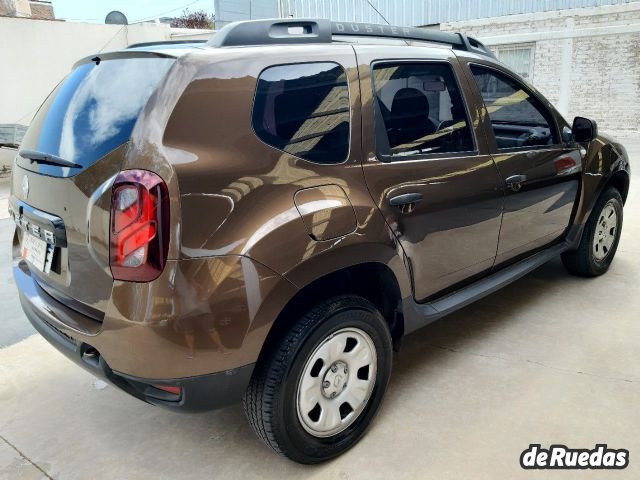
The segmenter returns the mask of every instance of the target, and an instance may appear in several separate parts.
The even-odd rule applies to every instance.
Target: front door
[[[559,239],[568,227],[578,192],[582,167],[580,150],[578,146],[563,143],[552,112],[544,105],[545,101],[532,90],[507,72],[499,71],[493,67],[471,64],[470,71],[484,102],[491,121],[489,136],[495,162],[505,183],[505,206],[496,261],[496,265],[545,246]]]
[[[423,301],[475,275],[485,272],[492,267],[496,254],[503,200],[502,182],[483,135],[477,135],[473,127],[480,123],[477,110],[465,108],[464,93],[468,86],[461,74],[461,66],[451,52],[437,48],[423,48],[425,59],[416,58],[416,50],[403,47],[356,46],[361,84],[363,127],[364,174],[370,193],[398,239],[409,261],[414,285],[414,296],[417,301]]]

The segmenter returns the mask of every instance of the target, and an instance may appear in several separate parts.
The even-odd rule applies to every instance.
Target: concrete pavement
[[[14,223],[8,216],[9,178],[0,176],[0,320],[1,324],[0,333],[0,349],[17,342],[35,333],[33,329],[24,316],[17,297],[17,292],[11,272],[11,247],[14,231]]]
[[[98,381],[68,361],[36,334],[0,350],[0,479],[53,478],[57,479],[172,478],[279,478],[343,479],[400,478],[466,479],[569,478],[640,478],[640,408],[640,323],[637,316],[640,311],[640,192],[634,183],[626,206],[623,235],[614,265],[605,276],[589,280],[568,276],[557,259],[508,287],[408,337],[395,360],[393,376],[384,406],[366,437],[351,451],[326,465],[303,467],[276,456],[253,436],[240,406],[193,416],[174,414],[142,403]],[[630,450],[630,466],[624,471],[522,471],[518,456],[530,443],[563,444],[573,448],[592,448],[598,443]],[[8,288],[5,222],[0,224],[1,303],[2,325],[27,322],[6,293]],[[640,166],[640,140],[628,140],[633,161]]]

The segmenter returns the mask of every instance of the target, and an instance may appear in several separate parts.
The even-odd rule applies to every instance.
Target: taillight
[[[164,268],[167,258],[169,234],[169,203],[168,192],[165,182],[156,174],[143,170],[124,170],[117,176],[112,189],[110,243],[110,267],[114,279],[138,282],[148,282],[158,277]]]

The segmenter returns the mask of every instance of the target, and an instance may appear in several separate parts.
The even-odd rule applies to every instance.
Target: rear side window
[[[373,81],[376,99],[376,147],[379,155],[392,157],[396,160],[417,155],[474,151],[471,133],[462,98],[456,83],[450,66],[445,63],[388,63],[373,65]]]
[[[472,72],[488,111],[496,141],[498,149],[544,146],[557,144],[558,140],[554,122],[550,113],[529,90],[512,78],[495,71],[476,66],[471,66]]]
[[[70,169],[66,167],[33,163],[27,160],[20,161],[22,167],[52,176],[69,176],[85,169],[102,157],[127,141],[142,109],[160,81],[173,63],[174,59],[148,56],[111,59],[104,59],[98,63],[90,62],[78,65],[60,84],[47,99],[36,115],[21,147],[55,155],[81,165],[83,169]]]
[[[258,80],[252,119],[254,131],[259,138],[269,145],[291,154],[316,163],[340,163],[346,160],[349,149],[349,127],[350,117],[348,83],[344,69],[337,64],[328,62],[284,65],[270,67],[263,71]]]

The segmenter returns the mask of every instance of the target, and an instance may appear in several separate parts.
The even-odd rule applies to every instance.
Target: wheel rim
[[[606,203],[601,212],[596,226],[592,248],[594,258],[598,261],[602,261],[610,254],[617,236],[618,224],[618,218],[615,207],[614,202],[611,200]]]
[[[297,415],[304,429],[315,437],[327,437],[339,433],[349,427],[359,416],[367,405],[375,383],[377,363],[376,349],[370,336],[359,328],[345,328],[331,334],[320,343],[307,360],[298,383],[297,396]]]

